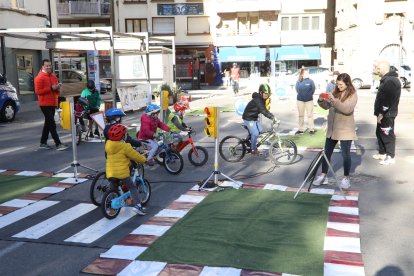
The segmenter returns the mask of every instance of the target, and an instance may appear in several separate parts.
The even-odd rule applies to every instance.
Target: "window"
[[[152,24],[153,34],[166,35],[171,35],[175,34],[175,21],[173,17],[161,17],[163,18],[158,17],[154,17],[152,20]]]
[[[319,30],[319,16],[312,16],[312,28],[310,29],[315,30]]]
[[[309,17],[302,17],[302,28],[300,29],[304,30],[308,30],[309,28],[309,23],[310,25],[309,21]]]
[[[187,20],[187,34],[208,34],[210,33],[210,29],[209,24],[208,17],[188,17]]]
[[[294,31],[296,30],[300,31],[315,30],[320,30],[320,21],[321,15],[311,15],[313,16],[306,15],[300,16],[302,15],[295,15],[293,16],[286,16],[281,18],[281,30],[284,31],[290,31],[290,30]]]
[[[25,8],[25,0],[16,0],[16,7],[19,8]]]
[[[299,30],[299,17],[297,16],[295,16],[291,18],[291,30]]]
[[[124,0],[124,2],[123,0],[124,4],[135,3],[145,3],[148,1],[146,0]]]
[[[147,19],[126,19],[125,22],[125,29],[127,33],[130,32],[147,32],[148,30],[147,23]]]
[[[281,26],[282,31],[288,31],[290,29],[289,24],[289,17],[282,17]]]

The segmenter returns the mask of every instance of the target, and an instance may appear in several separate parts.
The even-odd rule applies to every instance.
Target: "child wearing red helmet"
[[[131,144],[124,142],[127,135],[127,127],[121,124],[113,124],[108,131],[108,140],[105,145],[105,151],[107,156],[106,163],[106,176],[109,180],[110,177],[120,179],[124,183],[125,183],[131,193],[134,208],[133,209],[138,215],[145,215],[146,213],[139,200],[138,192],[130,176],[130,161],[133,160],[142,164],[146,162],[146,158],[132,148]]]

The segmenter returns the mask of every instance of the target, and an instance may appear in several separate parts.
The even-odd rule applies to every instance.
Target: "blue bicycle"
[[[113,219],[118,216],[122,207],[132,207],[132,199],[131,194],[127,187],[121,180],[114,178],[109,178],[110,186],[109,184],[110,189],[105,192],[102,198],[101,210],[104,216],[109,219]],[[144,206],[149,202],[151,195],[151,186],[149,182],[140,175],[137,167],[136,167],[133,174],[132,179],[136,186],[138,193],[141,205]]]

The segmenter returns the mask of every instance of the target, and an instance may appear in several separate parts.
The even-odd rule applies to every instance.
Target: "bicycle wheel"
[[[237,162],[241,160],[245,155],[246,151],[246,147],[243,140],[238,137],[234,136],[226,136],[226,137],[222,139],[219,145],[219,151],[220,155],[225,161],[230,162]]]
[[[181,154],[174,150],[170,150],[170,152],[167,156],[167,153],[165,157],[163,160],[163,164],[168,173],[175,175],[178,174],[182,171],[184,164]]]
[[[163,151],[159,153],[154,156],[154,160],[157,164],[162,165],[164,164],[164,160],[165,152],[164,153]]]
[[[112,200],[113,200],[120,196],[120,194],[119,192],[112,189],[110,189],[106,191],[103,197],[101,206],[101,210],[104,216],[109,219],[114,219],[119,213],[121,209],[116,209],[112,208],[111,204]]]
[[[151,195],[151,187],[149,181],[145,179],[141,178],[137,180],[137,188],[140,201],[142,206],[144,206],[149,202]]]
[[[193,148],[190,149],[188,153],[188,158],[191,164],[195,166],[203,166],[208,160],[208,154],[207,150],[203,147],[199,146],[195,146],[196,151],[193,150]]]
[[[90,189],[90,197],[91,201],[94,205],[99,206],[101,205],[102,199],[105,192],[110,189],[110,183],[107,179],[106,177],[106,173],[105,171],[103,172],[99,172],[94,178],[91,184]]]
[[[77,138],[76,145],[79,145],[82,139],[82,130],[80,125],[78,124],[76,124],[76,136]]]
[[[277,139],[271,143],[269,150],[269,154],[272,160],[275,164],[290,164],[294,162],[297,156],[297,149],[296,145],[293,141],[286,139],[281,139],[279,140]],[[279,146],[279,142],[280,140],[280,144]]]

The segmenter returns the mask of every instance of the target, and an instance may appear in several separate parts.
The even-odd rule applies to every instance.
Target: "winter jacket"
[[[59,81],[55,74],[51,73],[50,74],[46,73],[41,70],[40,71],[39,73],[36,77],[34,82],[35,90],[35,91],[38,96],[38,105],[41,106],[55,106],[55,108],[58,104],[58,100],[59,90],[52,90],[52,85],[58,85]]]
[[[401,93],[401,84],[398,78],[397,72],[391,71],[386,74],[381,78],[374,106],[374,115],[377,116],[381,114],[385,117],[396,117],[398,113],[398,109],[399,101]]]
[[[313,95],[315,91],[315,85],[312,79],[307,78],[300,81],[298,80],[295,87],[297,94],[297,100],[300,101],[304,102],[313,101]]]
[[[171,132],[178,133],[185,130],[187,127],[183,120],[182,116],[178,113],[174,112],[170,112],[169,116],[168,114],[168,119],[167,126],[170,127]]]
[[[146,158],[133,149],[131,145],[122,141],[114,141],[108,140],[105,145],[105,151],[107,156],[106,165],[106,177],[108,178],[112,177],[120,179],[124,179],[130,176],[130,171],[129,167],[131,159],[139,163],[145,163]]]
[[[250,121],[256,121],[258,120],[258,116],[261,112],[264,116],[270,119],[274,119],[274,115],[267,110],[266,108],[265,101],[259,93],[255,92],[252,95],[252,99],[247,105],[244,111],[242,116],[243,120]]]
[[[157,128],[161,128],[161,129],[166,131],[170,131],[170,129],[167,125],[162,122],[157,118],[152,118],[146,114],[141,115],[141,125],[138,138],[140,140],[144,140],[153,139],[155,134],[157,130]]]
[[[81,97],[85,98],[88,100],[88,104],[87,109],[97,109],[99,110],[101,102],[100,92],[95,89],[93,92],[91,91],[87,88],[86,88],[82,91],[81,96]]]
[[[326,137],[335,140],[357,140],[355,128],[354,110],[357,103],[358,98],[356,93],[355,93],[343,102],[338,98],[334,98],[333,102],[333,106],[329,110],[327,126],[327,130]]]

